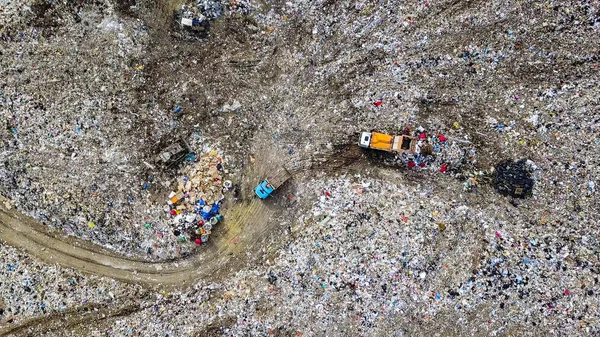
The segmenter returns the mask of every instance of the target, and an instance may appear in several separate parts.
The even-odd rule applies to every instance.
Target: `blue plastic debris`
[[[179,113],[181,111],[182,107],[178,105],[177,105],[174,110],[174,113]]]
[[[213,217],[211,215],[209,212],[205,212],[202,210],[200,210],[200,213],[203,218],[203,219],[208,220]]]
[[[220,209],[220,205],[217,203],[215,203],[212,207],[212,208],[210,212],[210,214],[214,215],[218,214]]]

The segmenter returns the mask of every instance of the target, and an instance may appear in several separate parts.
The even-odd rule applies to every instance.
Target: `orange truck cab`
[[[361,132],[358,146],[365,148],[369,148],[391,152],[396,152],[401,153],[406,152],[411,153],[415,153],[417,141],[414,137],[407,136],[405,135],[395,136],[379,133]]]

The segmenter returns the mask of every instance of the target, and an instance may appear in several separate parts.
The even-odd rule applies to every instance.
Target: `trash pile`
[[[532,194],[534,183],[532,173],[536,166],[531,161],[524,159],[516,161],[505,161],[496,165],[493,180],[493,184],[496,190],[501,194],[520,198],[524,198]]]
[[[459,141],[454,140],[450,140],[442,134],[428,135],[421,126],[411,134],[409,130],[405,129],[404,134],[412,136],[418,139],[415,152],[414,154],[408,153],[403,153],[396,157],[396,161],[401,163],[406,167],[417,170],[422,169],[426,169],[439,171],[443,173],[457,173],[466,168],[472,167],[476,162],[475,158],[476,152],[472,146],[459,145]]]
[[[182,5],[180,14],[181,16],[181,24],[185,26],[200,26],[203,22],[213,20],[225,16],[231,16],[235,14],[244,15],[250,13],[251,5],[248,0],[196,0],[190,4]]]
[[[182,169],[182,175],[177,182],[178,186],[177,190],[170,193],[164,210],[169,212],[172,217],[171,222],[174,234],[180,242],[185,242],[190,237],[195,237],[194,243],[199,244],[207,242],[213,228],[223,217],[219,212],[224,197],[223,193],[233,186],[230,180],[223,181],[224,168],[222,159],[218,157],[217,152],[213,150],[197,159],[195,163]]]
[[[489,182],[491,181],[494,170],[493,166],[489,169],[478,169],[463,171],[461,174],[464,179],[463,186],[463,190],[466,192],[471,192],[475,190],[481,183],[485,182]]]

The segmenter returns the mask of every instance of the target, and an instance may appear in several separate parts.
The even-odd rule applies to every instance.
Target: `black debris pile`
[[[534,183],[532,176],[532,172],[525,158],[517,161],[508,160],[496,165],[493,183],[496,190],[501,194],[518,198],[524,198],[527,196],[531,195]]]

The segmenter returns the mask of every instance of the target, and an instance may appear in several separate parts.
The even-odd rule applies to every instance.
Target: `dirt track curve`
[[[221,269],[249,243],[254,242],[253,238],[257,233],[255,225],[252,231],[243,231],[247,223],[263,223],[266,228],[270,212],[268,207],[258,200],[254,200],[234,205],[225,214],[226,218],[221,233],[207,248],[192,257],[168,262],[147,262],[116,255],[104,248],[79,239],[57,235],[35,220],[5,207],[4,202],[0,201],[0,240],[9,245],[22,249],[28,253],[46,262],[72,268],[86,273],[104,276],[131,283],[141,284],[154,288],[160,287],[161,289],[184,288],[195,279],[216,277]]]
[[[246,252],[260,248],[267,233],[276,222],[268,220],[273,216],[272,207],[268,204],[255,199],[238,203],[224,210],[226,220],[220,227],[218,235],[196,255],[174,261],[158,262],[150,262],[118,255],[105,248],[87,241],[59,234],[33,219],[5,206],[6,199],[0,196],[0,242],[19,248],[45,262],[75,269],[85,273],[108,277],[126,282],[139,284],[152,289],[169,290],[177,288],[185,288],[200,279],[211,280],[220,278],[237,269],[236,264],[247,263]],[[38,336],[45,333],[72,327],[90,321],[98,321],[117,316],[124,316],[143,309],[140,299],[144,294],[138,294],[137,298],[118,299],[111,307],[79,307],[46,316],[30,318],[17,324],[0,325],[0,336]],[[252,225],[252,230],[245,230],[248,225]]]
[[[75,269],[84,273],[108,277],[130,283],[140,284],[151,289],[169,290],[177,288],[185,288],[198,280],[217,280],[240,268],[239,264],[246,264],[251,253],[261,250],[267,237],[277,231],[277,227],[281,219],[277,217],[277,213],[281,213],[281,206],[254,198],[231,205],[223,210],[225,220],[219,227],[219,234],[214,236],[208,245],[192,256],[172,261],[154,262],[119,255],[110,250],[98,245],[53,231],[36,220],[20,213],[12,207],[7,207],[7,200],[0,195],[0,241],[4,243],[21,249],[45,262]],[[96,307],[92,304],[45,316],[32,318],[15,325],[0,326],[0,336],[38,336],[44,333],[67,329],[89,321],[98,321],[118,316],[124,316],[143,309],[141,298],[145,294],[139,294],[138,298],[119,299],[115,304],[108,307]],[[361,151],[355,146],[340,148],[336,154],[315,163],[303,163],[304,169],[318,169],[326,171],[344,171],[361,157]],[[255,173],[250,176],[264,176],[270,166],[254,168],[260,173]]]

